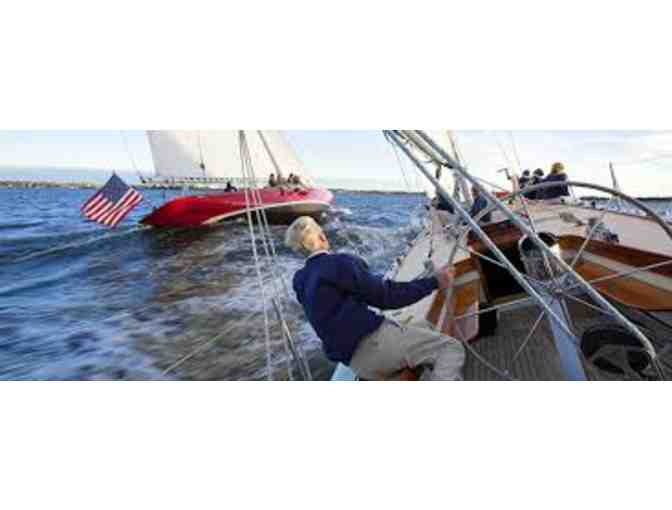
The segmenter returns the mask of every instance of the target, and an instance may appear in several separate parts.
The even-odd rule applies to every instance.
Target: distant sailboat
[[[253,203],[254,209],[264,209],[270,222],[286,223],[301,215],[308,215],[319,219],[323,213],[329,209],[333,200],[333,194],[325,189],[314,187],[307,176],[304,166],[280,131],[244,131],[250,164],[254,171],[255,182],[251,182],[250,176],[243,173],[243,164],[241,160],[240,131],[147,131],[155,168],[155,177],[145,181],[152,184],[180,187],[223,188],[225,183],[241,187],[258,187],[260,200]],[[246,214],[249,198],[244,190],[181,197],[169,201],[143,219],[142,223],[157,227],[197,227],[211,225]],[[272,173],[282,181],[291,173],[301,179],[302,185],[288,184],[283,186],[265,187]]]

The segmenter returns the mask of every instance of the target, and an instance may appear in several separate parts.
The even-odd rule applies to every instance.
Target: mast
[[[616,177],[615,171],[612,162],[609,162],[609,166],[613,187],[616,191],[621,191],[620,186]]]
[[[612,162],[609,162],[609,166],[612,182],[612,187],[617,191],[622,191],[619,183],[616,176],[613,164]],[[625,205],[620,198],[616,201],[616,205],[619,211],[625,210]]]
[[[257,132],[268,155],[276,171],[276,176],[279,178],[284,178],[282,171],[269,147],[263,132],[260,130]]]
[[[471,205],[474,202],[468,185],[462,176],[457,172],[453,172],[454,179],[457,184],[455,192],[459,190],[462,196],[463,200]],[[464,166],[464,163],[459,152],[454,135],[453,130],[447,130],[446,132],[451,146],[451,150],[455,159],[459,165]]]
[[[206,169],[204,161],[202,144],[201,137],[201,133],[199,130],[197,133],[198,145],[199,145],[200,161],[200,165],[199,165],[203,173],[203,177],[206,177]]]

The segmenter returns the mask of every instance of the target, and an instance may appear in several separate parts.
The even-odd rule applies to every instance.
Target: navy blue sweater
[[[546,188],[543,192],[543,199],[549,199],[558,198],[564,196],[570,196],[567,185],[559,185]],[[567,174],[552,174],[547,176],[544,182],[557,182],[561,183],[567,181]]]
[[[475,200],[469,212],[471,217],[476,217],[479,213],[487,208],[489,204],[486,198],[481,195],[479,195]],[[493,213],[489,212],[480,219],[480,223],[488,223],[492,221],[492,214]]]
[[[438,288],[438,280],[434,277],[420,279],[406,283],[387,280],[370,272],[364,259],[345,254],[330,254],[325,252],[309,258],[304,267],[295,274],[293,281],[293,287],[310,323],[322,341],[325,354],[331,361],[338,361],[348,364],[361,339],[375,331],[384,320],[383,316],[369,309],[368,305],[382,310],[403,308],[421,300]]]

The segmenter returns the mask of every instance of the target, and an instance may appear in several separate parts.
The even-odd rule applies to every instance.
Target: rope
[[[266,257],[273,268],[273,261],[269,247],[269,244],[265,230],[267,223],[266,215],[265,211],[262,207],[262,199],[260,193],[257,188],[251,188],[253,197],[258,206],[255,211],[260,232],[260,236]],[[285,352],[288,373],[290,380],[293,380],[293,373],[290,358],[290,348],[285,332],[285,328],[286,324],[281,310],[280,310],[276,300],[273,297],[271,300],[282,328],[282,333],[283,345]],[[256,182],[255,176],[251,167],[251,157],[248,161],[250,162],[248,169],[252,182]],[[276,279],[271,276],[271,281],[274,287],[275,294],[278,295],[277,283]]]
[[[260,262],[256,247],[256,240],[251,211],[251,205],[248,187],[245,187],[245,192],[246,212],[252,244],[253,255],[255,262],[255,268],[262,297],[264,317],[267,376],[267,380],[273,380],[272,369],[272,355],[270,337],[270,331],[268,314],[265,288],[260,266]],[[247,161],[246,154],[247,145],[244,132],[240,130],[239,135],[239,145],[242,170],[243,175],[245,175],[245,169]]]
[[[283,290],[285,296],[289,297],[288,286],[282,271],[272,271],[279,267],[277,254],[266,211],[263,207],[263,198],[260,191],[256,185],[257,181],[245,134],[242,130],[240,134],[241,144],[241,160],[243,164],[243,176],[248,181],[248,185],[245,189],[246,205],[246,211],[250,228],[253,245],[253,251],[255,255],[255,265],[259,275],[261,274],[261,261],[256,249],[256,237],[254,230],[252,216],[252,205],[256,205],[254,211],[259,231],[259,235],[266,259],[272,272],[271,281],[275,292],[275,296],[279,296]],[[283,344],[285,351],[289,378],[293,380],[293,374],[291,362],[291,358],[295,359],[305,380],[313,380],[309,365],[295,343],[285,318],[283,304],[276,297],[272,297],[271,301],[281,328]],[[263,287],[263,276],[260,276],[260,283]],[[265,288],[262,287],[262,292],[265,297]],[[282,288],[278,288],[278,279]],[[270,334],[267,330],[267,335],[270,339]],[[266,304],[265,313],[267,314]]]
[[[275,251],[273,238],[265,209],[262,207],[263,201],[261,194],[258,188],[254,187],[252,193],[258,206],[255,211],[266,258],[272,268],[277,266],[277,257]],[[292,338],[284,316],[284,312],[280,303],[273,297],[271,301],[277,314],[277,318],[281,326],[282,330],[283,345],[285,352],[288,372],[290,379],[294,379],[290,359],[292,355],[300,364],[303,360],[299,361],[297,352],[295,351]],[[248,169],[252,182],[257,183],[250,157]],[[276,273],[281,281],[286,295],[288,295],[288,291],[281,271]],[[276,296],[279,295],[279,291],[276,279],[271,278],[274,288]]]

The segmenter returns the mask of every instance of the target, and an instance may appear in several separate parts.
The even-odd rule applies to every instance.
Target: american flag
[[[82,214],[89,219],[110,227],[114,227],[136,206],[143,200],[143,196],[133,188],[129,186],[120,178],[114,173],[106,184],[85,202],[81,208]]]

